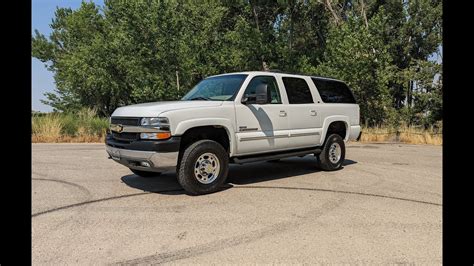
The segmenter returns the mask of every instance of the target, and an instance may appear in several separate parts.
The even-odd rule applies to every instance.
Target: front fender
[[[233,156],[235,150],[236,150],[235,132],[234,128],[230,120],[222,118],[198,118],[196,119],[192,119],[179,122],[176,127],[172,134],[177,136],[182,135],[189,129],[196,127],[205,126],[220,126],[224,128],[227,132],[229,138],[230,148],[230,156]]]

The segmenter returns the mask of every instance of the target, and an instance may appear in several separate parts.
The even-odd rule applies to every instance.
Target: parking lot
[[[393,263],[442,264],[442,146],[354,143],[348,145],[344,169],[333,172],[322,172],[315,167],[315,157],[285,159],[280,161],[231,166],[227,185],[220,192],[202,196],[187,196],[179,186],[173,172],[154,178],[143,178],[133,175],[127,168],[108,159],[103,144],[32,144],[32,264],[157,264],[161,263],[184,264],[203,264],[282,263],[286,264],[343,263],[357,264],[376,263]]]

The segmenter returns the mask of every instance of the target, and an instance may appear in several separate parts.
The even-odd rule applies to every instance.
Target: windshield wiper
[[[195,97],[188,100],[212,100],[209,98],[201,96],[199,96]]]

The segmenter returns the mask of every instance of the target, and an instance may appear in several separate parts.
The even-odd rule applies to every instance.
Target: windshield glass
[[[181,100],[202,100],[225,101],[232,100],[234,96],[247,76],[243,74],[236,74],[234,75],[228,75],[213,77],[205,79],[200,82],[184,96]]]

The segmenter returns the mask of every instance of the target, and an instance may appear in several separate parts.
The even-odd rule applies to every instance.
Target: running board
[[[252,155],[237,157],[231,158],[231,162],[239,164],[242,164],[262,161],[266,161],[279,159],[298,156],[302,156],[313,153],[317,154],[321,153],[321,149],[319,148],[311,148],[313,149],[296,150],[283,152],[273,153],[269,153],[256,155]]]

